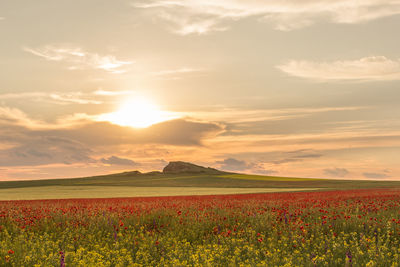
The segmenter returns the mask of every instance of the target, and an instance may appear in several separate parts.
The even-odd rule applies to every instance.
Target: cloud
[[[319,113],[336,112],[355,111],[365,109],[368,107],[356,106],[347,106],[343,107],[329,107],[307,108],[291,108],[269,109],[250,109],[246,110],[242,109],[236,109],[216,107],[205,107],[210,111],[198,111],[191,113],[185,113],[193,117],[207,118],[214,121],[227,121],[237,126],[242,125],[252,127],[261,122],[272,122],[281,123],[281,121],[290,120],[308,117]]]
[[[37,56],[44,58],[49,61],[56,61],[68,63],[70,70],[86,68],[99,69],[112,73],[122,73],[127,71],[122,68],[126,65],[130,65],[134,62],[129,61],[125,61],[117,60],[115,56],[111,55],[101,55],[94,53],[90,53],[85,51],[80,48],[76,47],[64,47],[48,45],[42,48],[36,49],[25,47],[24,46],[23,50]]]
[[[44,101],[52,103],[65,105],[66,104],[91,104],[98,105],[103,103],[103,102],[92,98],[92,94],[87,94],[80,92],[70,92],[66,93],[54,92],[46,93],[48,92],[23,92],[19,93],[12,93],[0,94],[0,100],[26,99],[28,98],[32,100]]]
[[[163,122],[151,126],[143,130],[142,134],[140,134],[142,141],[157,143],[165,143],[179,145],[202,145],[202,140],[216,136],[224,131],[224,125],[217,123],[212,122],[192,121],[188,119],[177,119]]]
[[[225,170],[236,171],[242,171],[251,168],[253,165],[246,162],[242,160],[238,160],[234,158],[228,158],[221,161],[216,161],[217,164],[220,164],[221,168]]]
[[[201,16],[195,19],[184,16],[180,17],[179,16],[171,15],[167,13],[162,13],[160,17],[166,21],[168,21],[172,24],[170,27],[171,31],[177,34],[182,35],[186,35],[195,33],[200,35],[205,34],[211,32],[223,31],[227,30],[227,27],[219,26],[219,19],[205,16]]]
[[[187,77],[199,76],[204,74],[205,73],[205,69],[195,68],[184,67],[182,68],[172,69],[168,69],[150,72],[149,75],[153,77],[154,80],[154,78],[166,80],[178,80]]]
[[[0,166],[32,166],[52,164],[97,163],[96,154],[100,151],[111,151],[124,147],[128,148],[134,145],[147,145],[154,144],[171,146],[190,147],[202,146],[205,139],[211,138],[223,131],[223,125],[209,122],[192,121],[181,119],[163,122],[144,129],[136,129],[129,127],[124,127],[106,122],[100,122],[92,121],[88,115],[82,114],[73,115],[69,118],[58,120],[54,123],[34,120],[20,110],[14,108],[0,107],[0,140],[2,140],[0,148]],[[118,164],[133,164],[127,159],[114,157],[103,158],[102,162],[113,165]]]
[[[256,169],[255,168],[254,173],[264,175],[270,175],[277,174],[278,172],[274,170],[266,169]]]
[[[2,140],[7,141],[12,141],[17,143],[14,147],[0,151],[0,166],[33,166],[53,164],[62,163],[62,164],[85,163],[93,163],[97,161],[91,157],[92,151],[87,146],[74,140],[55,136],[29,136],[29,132],[25,132],[23,130],[14,133],[18,136],[5,138],[3,133]]]
[[[135,166],[139,165],[138,163],[132,160],[124,158],[121,158],[116,156],[112,156],[108,158],[102,158],[101,161],[102,163],[110,165],[118,165],[131,166]]]
[[[343,177],[350,173],[349,172],[347,169],[343,168],[339,168],[335,167],[337,168],[331,168],[325,169],[323,170],[326,175],[336,177]]]
[[[93,93],[94,95],[105,96],[115,96],[128,95],[132,95],[135,93],[132,91],[127,90],[119,91],[111,91],[100,89],[98,90],[97,90]]]
[[[39,92],[26,92],[22,93],[12,93],[0,94],[0,100],[18,99],[25,98],[38,98],[45,97],[47,94]]]
[[[274,171],[276,170],[266,169],[264,168],[263,164],[260,163],[248,162],[244,160],[240,160],[233,158],[230,157],[220,161],[216,161],[215,163],[220,165],[220,168],[227,171],[247,171],[247,172],[259,174],[264,175],[270,175],[278,172]]]
[[[149,73],[155,76],[168,76],[182,74],[188,74],[192,73],[201,72],[202,70],[203,69],[189,68],[186,67],[182,68],[167,70],[162,70]]]
[[[79,125],[85,124],[92,120],[92,116],[82,113],[78,113],[71,115],[66,116],[59,118],[54,122],[50,123],[43,121],[30,118],[27,114],[20,110],[16,108],[5,107],[0,106],[0,127],[3,127],[5,129],[13,127],[18,126],[32,130],[51,130],[63,128],[75,127]]]
[[[6,20],[5,19],[4,17],[0,17],[0,21],[2,20]]]
[[[96,105],[104,103],[101,101],[91,99],[87,99],[79,98],[79,94],[76,98],[74,95],[75,94],[61,94],[51,93],[53,94],[49,94],[49,97],[54,100],[58,101],[62,103],[84,104],[94,104]]]
[[[223,31],[228,29],[231,22],[251,17],[262,21],[272,23],[275,29],[287,31],[305,27],[322,21],[340,24],[353,24],[366,22],[381,18],[400,14],[400,3],[395,0],[379,0],[361,1],[341,0],[335,1],[313,0],[304,1],[290,0],[286,1],[262,0],[238,1],[240,0],[211,0],[207,1],[191,0],[153,0],[144,2],[134,3],[133,7],[138,8],[143,10],[153,17],[156,16],[164,22],[170,30],[178,34],[184,35],[191,34],[203,34],[215,31]]]
[[[274,151],[266,152],[265,149],[266,145],[260,145],[265,148],[256,151],[258,152],[251,152],[249,150],[245,150],[248,152],[241,151],[235,155],[240,155],[241,158],[254,158],[259,159],[252,162],[248,162],[244,160],[236,160],[235,158],[231,158],[236,154],[225,154],[230,156],[226,160],[222,161],[217,161],[216,164],[229,164],[233,166],[239,166],[250,170],[254,173],[264,173],[269,174],[277,172],[268,168],[275,165],[282,165],[287,163],[296,162],[308,161],[314,159],[322,157],[323,155],[314,151],[310,149],[302,149],[291,151]],[[250,150],[249,144],[249,143],[241,145],[241,150],[243,146]],[[268,149],[271,149],[271,146],[268,146]],[[276,141],[270,141],[273,143]],[[230,145],[232,146],[232,142]]]
[[[25,129],[30,132],[30,135],[50,135],[63,136],[69,139],[72,135],[74,140],[81,140],[82,143],[97,145],[103,145],[107,143],[118,144],[159,143],[165,144],[189,146],[197,146],[202,145],[202,140],[219,134],[224,131],[224,125],[219,123],[189,120],[191,119],[175,119],[158,123],[146,128],[140,129],[132,128],[101,121],[95,121],[95,116],[84,114],[75,114],[57,119],[55,123],[46,123],[48,122],[33,119],[19,109],[6,107],[0,107],[0,126],[4,129],[11,129],[11,127],[22,127],[18,130]]]
[[[296,156],[296,158],[302,159],[309,158],[319,158],[323,155],[322,154],[314,153],[310,154],[305,154]]]
[[[296,158],[284,158],[286,159],[274,160],[273,163],[277,165],[288,163],[293,162],[303,161],[301,160],[303,159]]]
[[[391,177],[385,173],[379,173],[369,172],[365,172],[364,171],[363,176],[367,178],[378,179],[386,178]]]
[[[292,76],[323,82],[326,81],[334,81],[336,80],[349,81],[353,80],[358,81],[381,81],[400,80],[400,59],[392,60],[382,56],[371,56],[355,60],[341,60],[330,62],[315,62],[302,60],[300,61],[292,60],[285,64],[276,67],[279,69]]]
[[[296,151],[290,151],[283,154],[283,158],[276,160],[272,160],[272,163],[276,165],[279,165],[287,163],[294,162],[303,161],[307,159],[318,158],[322,157],[324,155],[307,150],[298,150]]]
[[[31,119],[29,116],[20,110],[15,108],[5,107],[1,107],[0,105],[0,126],[3,126],[3,130],[7,127],[14,126],[23,126],[29,128],[40,128],[46,124],[44,122]]]

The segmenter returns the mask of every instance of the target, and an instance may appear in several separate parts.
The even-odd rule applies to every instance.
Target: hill
[[[224,172],[213,168],[201,166],[186,162],[178,161],[173,161],[175,162],[170,162],[168,165],[164,167],[163,172],[165,174],[205,174],[216,175],[227,174],[227,172]]]
[[[105,175],[79,178],[57,179],[18,181],[8,181],[0,182],[0,189],[43,186],[122,186],[145,187],[208,187],[231,188],[320,188],[339,189],[389,187],[400,187],[400,181],[345,180],[325,179],[299,178],[253,175],[226,172],[215,169],[200,166],[186,162],[177,161],[171,162],[160,172],[156,171],[145,173],[134,171]]]
[[[199,166],[191,163],[178,161],[169,163],[162,172],[156,171],[145,173],[133,171],[114,174],[79,178],[22,181],[8,181],[0,182],[0,200],[7,199],[52,198],[97,197],[146,196],[151,194],[142,192],[152,192],[151,195],[169,195],[182,194],[191,195],[200,192],[204,194],[258,192],[267,192],[313,190],[355,189],[370,188],[400,188],[400,181],[343,180],[326,179],[299,178],[253,175],[226,172],[215,169]]]

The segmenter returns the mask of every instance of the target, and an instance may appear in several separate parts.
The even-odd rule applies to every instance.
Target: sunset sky
[[[133,170],[147,171],[160,170],[170,161],[180,160],[230,171],[279,176],[363,179],[400,179],[400,2],[396,0],[333,1],[321,0],[264,0],[198,0],[148,0],[144,1],[114,0],[57,1],[45,0],[32,1],[4,0],[0,2],[0,180],[36,179],[87,176]]]

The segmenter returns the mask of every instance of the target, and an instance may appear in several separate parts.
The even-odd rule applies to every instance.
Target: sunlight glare
[[[170,112],[162,111],[155,105],[146,99],[141,97],[134,97],[136,98],[129,99],[121,104],[120,108],[115,112],[110,113],[101,115],[99,119],[103,121],[108,121],[114,124],[117,124],[123,126],[128,126],[136,128],[145,128],[157,123],[177,118],[177,116]]]

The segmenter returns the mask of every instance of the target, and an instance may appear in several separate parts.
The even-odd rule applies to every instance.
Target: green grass
[[[257,175],[239,174],[229,174],[225,175],[220,175],[219,177],[225,178],[238,179],[242,180],[271,181],[291,181],[289,182],[298,181],[323,181],[324,179],[304,178],[281,177],[273,176],[263,176]]]
[[[163,196],[199,195],[239,194],[254,193],[278,192],[316,190],[311,188],[226,188],[194,187],[144,187],[118,186],[40,186],[36,187],[0,189],[0,200],[23,200],[46,199],[59,199],[82,198],[104,198],[127,197],[140,197]]]
[[[53,198],[54,194],[41,189],[47,187],[63,189],[55,195],[61,198],[80,197],[84,195],[96,197],[100,195],[104,197],[113,197],[136,196],[135,194],[127,193],[132,187],[139,188],[183,187],[187,188],[187,194],[195,194],[195,189],[194,191],[188,188],[209,188],[208,194],[216,194],[221,190],[229,188],[236,189],[240,188],[257,189],[261,188],[274,190],[279,189],[301,190],[315,188],[322,190],[333,189],[387,188],[400,188],[400,181],[345,180],[321,179],[296,178],[252,175],[229,173],[213,174],[192,174],[188,173],[174,174],[151,173],[147,174],[138,174],[134,172],[128,172],[116,174],[82,178],[64,179],[34,180],[30,181],[14,181],[0,182],[0,199],[15,199],[12,197],[27,199],[42,194],[44,198]],[[23,191],[23,196],[9,192],[20,192],[6,189],[31,189]],[[98,193],[106,187],[108,188],[104,193]],[[171,190],[170,195],[176,195]],[[9,193],[11,197],[5,197]]]

